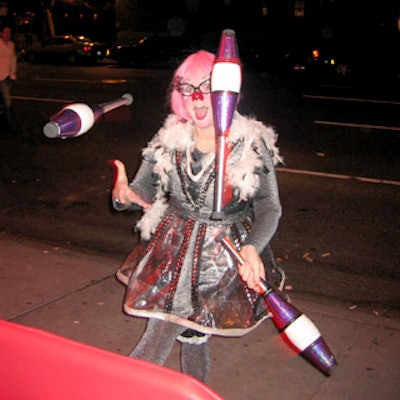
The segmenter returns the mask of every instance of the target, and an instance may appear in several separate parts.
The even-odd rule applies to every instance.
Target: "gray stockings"
[[[151,362],[158,365],[163,365],[169,355],[178,336],[188,328],[182,326],[161,320],[151,318],[148,321],[146,329],[143,335],[133,351],[129,356],[139,359]],[[190,375],[203,382],[206,383],[208,378],[210,367],[209,345],[207,340],[205,343],[197,344],[181,343],[181,369],[183,373]]]

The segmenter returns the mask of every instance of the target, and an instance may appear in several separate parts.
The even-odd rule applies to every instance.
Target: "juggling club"
[[[227,140],[233,117],[237,103],[242,81],[242,72],[241,63],[239,57],[235,33],[233,30],[225,29],[222,33],[216,57],[211,74],[211,95],[216,133],[216,156],[215,160],[216,174],[214,194],[214,210],[212,214],[212,218],[217,220],[223,218],[223,208],[229,200],[230,194],[229,188],[225,181],[225,169],[226,159],[229,152]]]
[[[129,105],[133,103],[133,97],[130,93],[125,94],[119,99],[90,106],[83,103],[74,103],[66,106],[62,109],[43,127],[43,134],[49,138],[70,138],[79,136],[89,131],[97,120],[104,114],[121,106],[125,105]]]
[[[322,372],[327,375],[331,374],[336,362],[335,358],[329,349],[321,334],[315,324],[309,318],[290,303],[264,280],[255,291],[259,294],[263,296],[265,304],[272,315],[272,318],[277,328],[299,352],[300,354]],[[221,242],[224,246],[236,260],[240,265],[245,262],[230,239],[223,232],[216,237],[216,240]]]

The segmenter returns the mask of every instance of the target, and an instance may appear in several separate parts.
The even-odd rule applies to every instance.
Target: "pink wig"
[[[210,74],[215,60],[215,55],[204,50],[201,50],[192,54],[185,59],[175,72],[172,84],[171,99],[170,99],[172,111],[181,119],[189,121],[191,118],[188,113],[183,102],[182,96],[175,87],[177,83],[187,80],[195,70],[199,70],[204,73],[204,75]]]

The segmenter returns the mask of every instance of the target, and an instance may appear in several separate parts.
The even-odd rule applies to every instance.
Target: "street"
[[[347,87],[305,85],[305,81],[284,80],[253,72],[245,74],[239,109],[243,114],[253,114],[262,121],[275,127],[279,134],[278,143],[285,161],[277,170],[284,216],[272,243],[276,258],[289,275],[288,288],[301,297],[329,304],[341,304],[375,314],[398,317],[400,310],[400,269],[398,252],[400,188],[400,97],[398,91],[378,88],[358,89]],[[86,68],[20,63],[18,79],[13,88],[13,99],[16,116],[24,131],[19,138],[0,134],[0,199],[1,205],[0,230],[63,247],[79,249],[90,254],[106,254],[121,262],[138,239],[133,229],[138,213],[115,213],[109,206],[113,175],[108,160],[117,158],[125,162],[129,176],[133,176],[138,165],[141,150],[160,126],[168,111],[166,98],[172,71],[167,69],[123,69],[109,63]],[[95,104],[119,98],[125,93],[132,93],[134,105],[122,107],[103,116],[88,133],[76,138],[63,140],[46,138],[42,133],[43,125],[65,104],[72,102]]]

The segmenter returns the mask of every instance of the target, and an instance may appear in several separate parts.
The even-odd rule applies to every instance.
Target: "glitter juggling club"
[[[290,303],[267,283],[264,280],[255,291],[259,294],[263,296],[266,307],[271,312],[273,321],[279,331],[298,351],[303,357],[311,363],[323,373],[327,376],[331,374],[336,363],[335,359],[318,329],[313,322],[309,318]],[[216,238],[217,241],[221,242],[238,263],[242,264],[245,262],[228,236],[221,232]]]
[[[233,117],[236,107],[241,87],[242,79],[242,69],[238,51],[235,32],[229,29],[225,29],[222,33],[216,57],[211,74],[211,95],[216,133],[216,154],[215,163],[216,173],[214,193],[214,209],[212,214],[212,218],[218,220],[222,219],[224,215],[223,208],[231,198],[231,191],[225,179],[225,170],[226,160],[229,153],[229,149],[227,141]]]
[[[100,103],[92,106],[82,103],[75,103],[67,105],[62,109],[43,127],[43,134],[49,138],[59,138],[63,139],[77,137],[89,131],[97,120],[104,114],[117,108],[124,105],[129,105],[133,103],[133,96],[127,92],[121,98],[107,102]]]

